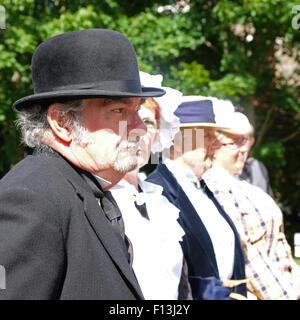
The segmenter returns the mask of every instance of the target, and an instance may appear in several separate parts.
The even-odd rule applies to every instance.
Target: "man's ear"
[[[55,137],[67,144],[69,144],[72,140],[72,131],[69,125],[65,125],[67,124],[66,114],[63,112],[63,105],[59,103],[54,103],[49,107],[48,112],[48,116],[47,116],[49,124]]]

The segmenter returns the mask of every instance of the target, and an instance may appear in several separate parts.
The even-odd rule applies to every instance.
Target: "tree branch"
[[[263,138],[265,134],[270,126],[269,127],[269,122],[273,111],[275,107],[273,105],[268,111],[266,117],[266,118],[262,126],[258,136],[256,140],[256,146],[260,146]]]
[[[284,143],[294,138],[299,134],[300,134],[300,129],[298,129],[298,130],[294,132],[286,137],[279,140],[279,141]]]

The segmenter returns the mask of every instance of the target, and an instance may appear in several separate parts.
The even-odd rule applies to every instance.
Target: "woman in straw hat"
[[[218,201],[224,208],[234,222],[239,233],[246,257],[246,275],[249,280],[247,284],[248,298],[266,300],[283,300],[298,299],[300,295],[300,269],[293,259],[290,247],[285,237],[283,225],[283,216],[279,207],[271,197],[260,188],[252,185],[245,181],[239,181],[232,175],[241,173],[247,155],[249,139],[248,135],[252,128],[246,116],[240,112],[235,112],[226,128],[220,128],[215,131],[216,140],[212,168],[206,171],[203,178]]]

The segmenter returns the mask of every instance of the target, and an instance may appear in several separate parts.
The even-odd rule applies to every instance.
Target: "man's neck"
[[[104,190],[105,192],[115,185],[121,180],[124,178],[125,174],[126,173],[121,173],[112,169],[108,169],[97,173],[93,173],[97,176],[111,183],[108,186],[102,189]]]
[[[185,156],[181,156],[177,158],[174,161],[178,164],[191,170],[199,180],[204,173],[205,171],[205,166],[200,166],[199,163],[195,163],[191,161],[185,161],[187,160],[183,157]]]
[[[135,187],[137,191],[139,191],[139,187],[138,183],[139,179],[138,176],[139,170],[137,169],[127,173],[124,177],[124,178],[127,182],[131,184]]]

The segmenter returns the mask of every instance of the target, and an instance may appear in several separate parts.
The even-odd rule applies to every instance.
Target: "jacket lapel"
[[[117,234],[108,221],[105,216],[94,197],[91,193],[83,192],[84,212],[87,218],[98,238],[103,245],[109,255],[114,262],[116,266],[120,271],[126,278],[137,293],[140,298],[144,298],[142,292],[132,269],[126,257],[127,249],[123,240],[120,234]]]
[[[107,219],[92,192],[87,184],[77,171],[62,157],[58,155],[52,157],[45,157],[46,161],[56,166],[63,178],[68,180],[68,181],[73,187],[78,197],[83,201],[84,213],[98,238],[116,266],[123,275],[134,290],[138,299],[142,299],[144,298],[139,285],[132,269],[126,257],[126,253],[127,249],[123,240],[119,234],[117,234]]]

